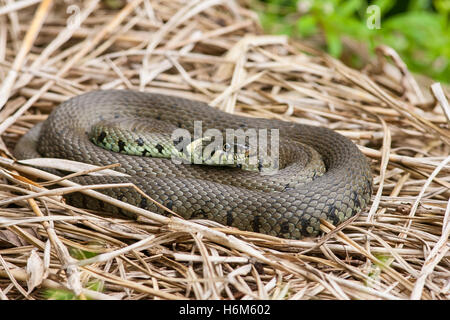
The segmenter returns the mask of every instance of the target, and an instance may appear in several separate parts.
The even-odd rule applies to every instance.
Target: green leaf
[[[437,15],[433,13],[424,11],[422,12],[412,12],[399,14],[392,17],[387,20],[384,25],[387,26],[400,29],[409,28],[408,30],[403,30],[401,31],[412,33],[420,31],[422,27],[428,30],[441,30],[441,24]]]
[[[328,21],[329,26],[332,26],[333,30],[341,35],[348,35],[357,38],[365,39],[370,36],[371,30],[367,28],[364,21],[359,20],[350,18],[342,19],[339,16],[335,15],[329,18]]]
[[[418,72],[430,76],[439,81],[450,82],[450,0],[409,0],[406,8],[398,2],[390,0],[251,0],[258,4],[262,24],[265,30],[274,33],[284,33],[293,36],[309,37],[318,33],[321,28],[325,37],[329,53],[336,57],[341,55],[342,47],[341,38],[345,36],[366,44],[372,55],[377,45],[385,44],[394,48],[413,72]],[[366,11],[369,4],[379,6],[381,18],[381,29],[369,29],[366,23],[369,16]],[[299,19],[292,21],[298,14],[297,6],[301,1],[307,9]],[[356,56],[353,60],[358,64]]]
[[[70,246],[69,251],[70,255],[74,258],[78,260],[82,260],[86,259],[91,258],[97,255],[97,253],[87,251],[76,248],[71,248]]]
[[[420,11],[425,9],[429,9],[431,4],[429,0],[410,0],[409,3],[408,7],[408,11]]]
[[[64,289],[54,289],[50,288],[42,291],[45,298],[49,300],[79,300],[79,296],[78,298],[72,291]],[[103,292],[103,282],[99,280],[95,280],[88,282],[86,286],[87,289],[99,292]]]
[[[442,13],[446,13],[450,12],[450,1],[448,0],[435,0],[434,3],[435,6],[438,11]]]
[[[68,290],[60,289],[47,289],[43,291],[43,293],[44,297],[49,300],[76,300],[77,298],[74,293]]]
[[[430,41],[434,41],[435,35],[442,29],[441,24],[438,18],[435,14],[424,12],[413,12],[408,14],[400,14],[393,17],[388,20],[388,21],[382,25],[388,29],[393,29],[397,30],[401,32],[413,40],[422,43],[429,43]]]
[[[340,39],[340,38],[336,32],[330,30],[326,30],[326,40],[329,54],[335,57],[339,57],[341,55],[342,51],[342,43]]]
[[[339,16],[343,17],[347,17],[355,14],[363,5],[363,1],[361,0],[350,0],[346,1],[342,4],[338,6],[336,12]]]
[[[318,31],[316,20],[314,16],[306,15],[308,16],[303,16],[297,20],[296,24],[297,26],[297,30],[300,35],[306,37],[317,33]]]
[[[395,5],[395,1],[389,0],[376,0],[378,1],[374,1],[373,4],[374,5],[378,6],[380,9],[381,16],[382,16],[387,12]]]
[[[102,292],[104,288],[103,286],[103,282],[99,280],[94,280],[89,282],[88,283],[86,287],[86,288],[95,291]]]

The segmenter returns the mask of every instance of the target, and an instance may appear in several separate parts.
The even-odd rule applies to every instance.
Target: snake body
[[[121,90],[106,90],[87,93],[70,99],[55,108],[46,121],[32,128],[18,143],[15,150],[15,156],[20,159],[39,157],[48,157],[68,159],[96,165],[121,164],[116,170],[126,173],[130,177],[112,176],[85,176],[75,178],[76,182],[88,184],[132,182],[153,199],[187,219],[208,219],[244,230],[253,231],[286,238],[299,239],[305,236],[315,236],[319,234],[320,217],[336,225],[361,211],[369,202],[372,190],[372,177],[367,159],[350,140],[329,129],[276,120],[250,118],[229,114],[213,108],[204,103],[172,96]],[[278,129],[280,138],[284,145],[292,143],[308,146],[303,150],[292,152],[287,148],[280,149],[281,169],[275,175],[264,175],[258,172],[243,171],[238,168],[182,164],[176,164],[170,159],[130,155],[105,149],[94,144],[91,135],[92,127],[102,121],[144,121],[159,122],[194,133],[194,120],[201,120],[202,130],[217,129],[223,131],[227,129]],[[164,214],[164,210],[152,203],[131,188],[110,188],[101,192],[140,207]],[[116,211],[121,210],[77,193],[69,198],[74,204],[95,210]],[[308,166],[316,160],[316,155],[309,148],[321,156],[326,171],[319,174]],[[309,168],[310,173],[303,181],[299,181],[297,171],[301,168]],[[134,140],[140,143],[139,137]]]

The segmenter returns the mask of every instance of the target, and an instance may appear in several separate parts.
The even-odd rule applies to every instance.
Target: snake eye
[[[230,144],[226,143],[223,145],[223,151],[228,152],[231,148]]]

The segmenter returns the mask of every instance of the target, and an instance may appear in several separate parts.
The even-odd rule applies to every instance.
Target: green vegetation
[[[395,49],[413,72],[421,73],[429,76],[436,80],[450,83],[450,0],[414,0],[404,1],[382,0],[374,1],[352,0],[252,0],[252,6],[259,13],[262,25],[269,32],[305,38],[321,34],[326,42],[326,50],[335,57],[342,57],[343,50],[342,39],[344,35],[367,45],[369,52],[373,55],[376,45],[385,44]],[[358,67],[358,56],[351,60],[353,66]],[[377,14],[376,10],[379,10],[379,28],[376,28]]]
[[[42,291],[42,293],[44,298],[50,300],[80,300],[80,297],[77,297],[72,291],[63,289],[46,289]],[[77,248],[69,247],[69,252],[72,257],[78,260],[82,260],[91,258],[97,255],[97,253],[84,250]],[[103,285],[102,281],[96,280],[91,280],[86,284],[85,288],[95,291],[103,292]],[[99,245],[94,242],[89,244],[87,244],[94,247]]]
[[[91,258],[97,255],[97,253],[84,250],[83,250],[76,248],[69,247],[69,252],[72,257],[78,260],[82,260]]]
[[[48,300],[80,300],[80,297],[78,297],[71,291],[63,289],[46,289],[44,290],[43,291],[43,297]],[[88,282],[85,288],[95,291],[102,292],[103,290],[103,285],[101,281],[97,280],[93,280],[89,282]],[[83,299],[87,299],[89,298],[85,298]]]

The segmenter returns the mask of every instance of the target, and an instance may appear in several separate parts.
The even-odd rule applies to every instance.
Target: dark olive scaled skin
[[[91,92],[71,98],[56,108],[44,123],[30,130],[18,143],[15,152],[16,158],[49,157],[68,159],[98,165],[117,163],[122,164],[116,170],[126,173],[132,177],[91,176],[79,177],[73,181],[84,184],[132,182],[154,199],[187,219],[209,219],[244,230],[253,231],[285,238],[298,239],[319,234],[320,219],[324,218],[336,225],[346,220],[362,210],[369,203],[372,191],[372,177],[367,159],[350,140],[329,129],[275,120],[250,118],[228,114],[213,108],[204,103],[171,96],[121,90],[108,90]],[[174,164],[170,159],[134,156],[106,150],[92,143],[89,137],[90,128],[100,120],[128,118],[150,118],[192,131],[194,120],[202,120],[203,130],[214,128],[221,130],[245,128],[266,129],[279,129],[281,141],[298,141],[315,149],[322,157],[326,170],[324,174],[299,184],[292,182],[293,173],[308,160],[308,155],[286,160],[286,166],[273,176],[262,175],[257,172],[248,172],[234,168],[225,168],[210,166]],[[134,205],[160,213],[165,212],[130,188],[101,190],[106,194]],[[76,194],[70,197],[73,204],[93,209],[114,212],[118,210],[95,199]],[[290,158],[289,152],[279,156]]]

